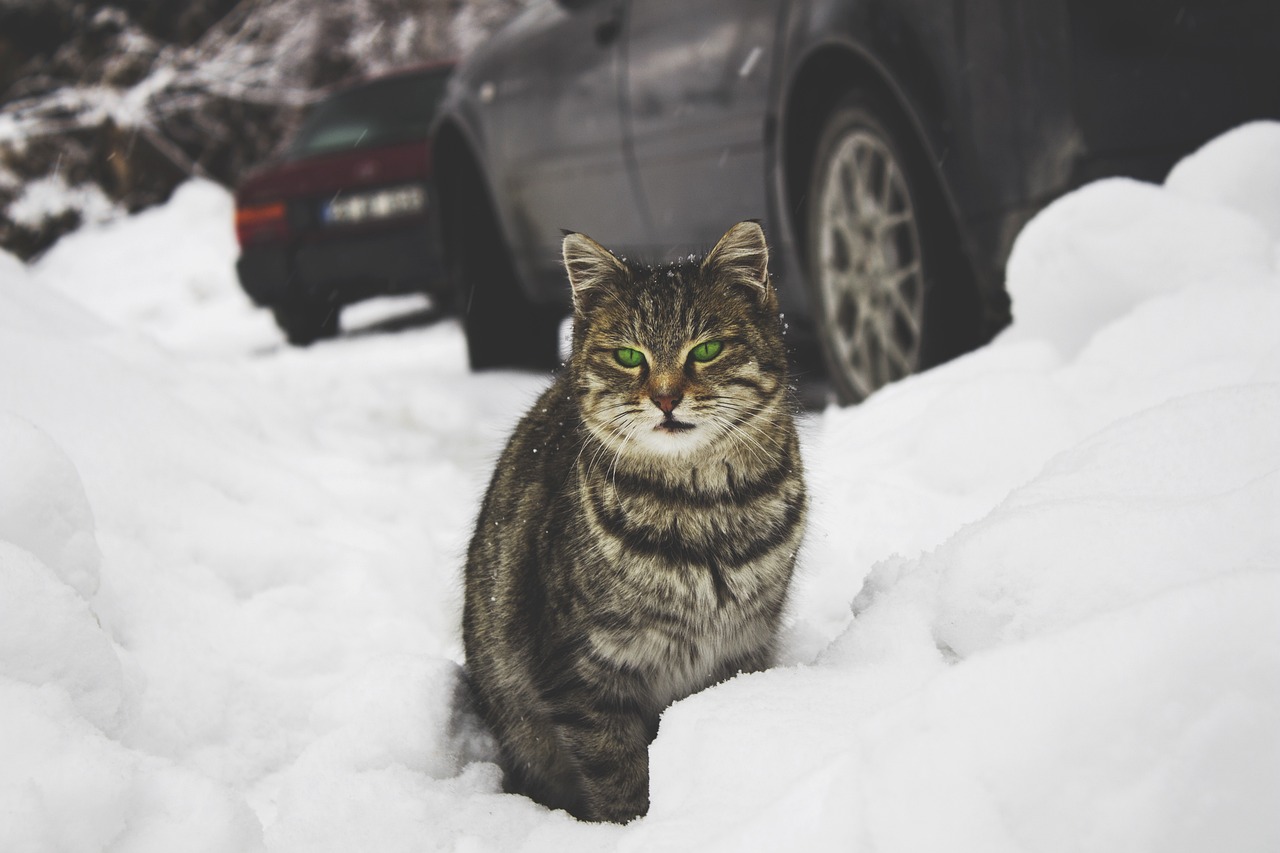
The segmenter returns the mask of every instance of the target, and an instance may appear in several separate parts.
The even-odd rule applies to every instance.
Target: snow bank
[[[0,537],[30,552],[50,567],[56,576],[82,597],[89,597],[97,590],[100,556],[95,538],[92,514],[75,469],[56,444],[32,425],[12,415],[0,414],[0,468],[6,475],[0,486]]]
[[[1230,134],[1183,163],[1166,189],[1121,180],[1097,183],[1055,203],[1024,229],[1009,268],[1016,324],[990,348],[888,389],[856,409],[827,412],[809,449],[817,507],[790,654],[803,666],[731,682],[680,703],[667,713],[652,752],[654,808],[626,849],[1173,850],[1268,850],[1280,843],[1271,803],[1280,792],[1280,658],[1273,618],[1280,600],[1280,347],[1275,336],[1280,300],[1276,237],[1255,214],[1261,198],[1280,211],[1280,193],[1237,193],[1247,151],[1270,166],[1280,159],[1278,125],[1256,125]],[[1181,187],[1213,187],[1220,171],[1223,189],[1194,198]],[[844,620],[849,626],[829,645],[823,632]],[[859,589],[851,614],[841,607]]]
[[[220,355],[270,346],[282,340],[268,312],[256,310],[238,286],[234,266],[237,251],[234,232],[234,204],[230,195],[216,183],[197,179],[178,187],[168,204],[65,236],[32,268],[34,282],[64,293],[112,324],[145,333],[165,346],[191,353]]]
[[[84,183],[72,188],[61,174],[55,174],[26,183],[20,195],[10,203],[5,213],[13,222],[21,225],[38,226],[46,219],[71,211],[77,212],[85,223],[96,224],[124,215],[124,209],[113,202],[97,184]]]
[[[0,412],[0,756],[0,801],[6,818],[0,822],[0,848],[6,851],[193,850],[253,850],[261,847],[259,825],[241,798],[217,783],[161,757],[149,756],[122,745],[125,675],[117,647],[95,609],[101,559],[93,517],[76,468],[53,440],[24,418]],[[19,336],[5,335],[5,365],[23,365],[8,343]]]
[[[629,827],[589,826],[501,792],[490,743],[459,696],[458,575],[470,521],[504,434],[543,383],[537,376],[467,374],[461,333],[451,323],[390,336],[355,335],[302,352],[284,349],[234,288],[227,195],[207,184],[189,184],[165,208],[76,235],[30,270],[0,255],[0,756],[0,850],[425,850],[1272,850],[1280,848],[1280,652],[1273,622],[1280,603],[1280,349],[1275,332],[1280,314],[1280,124],[1240,127],[1182,162],[1163,187],[1107,180],[1059,200],[1024,229],[1009,265],[1016,324],[988,348],[883,390],[859,407],[808,418],[803,426],[815,511],[778,669],[732,680],[672,706],[652,747],[651,814]]]
[[[1217,204],[1243,212],[1268,229],[1273,240],[1280,240],[1280,207],[1275,203],[1280,194],[1280,161],[1274,155],[1280,144],[1280,122],[1255,122],[1226,133],[1202,150],[1187,157],[1172,170],[1165,183],[1167,189],[1183,197]]]

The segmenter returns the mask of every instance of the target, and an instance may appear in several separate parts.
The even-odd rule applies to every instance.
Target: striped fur
[[[574,349],[569,365],[520,423],[500,459],[480,513],[467,558],[464,633],[468,673],[479,708],[500,741],[507,788],[589,820],[625,821],[648,811],[648,754],[660,714],[670,703],[742,671],[758,670],[769,664],[805,522],[806,499],[774,292],[768,277],[764,237],[755,223],[736,225],[705,259],[649,269],[622,262],[582,235],[566,235],[564,252],[575,301]],[[718,356],[704,363],[692,357],[695,346],[711,340],[723,343]],[[620,347],[644,352],[644,364],[628,369],[614,356]]]

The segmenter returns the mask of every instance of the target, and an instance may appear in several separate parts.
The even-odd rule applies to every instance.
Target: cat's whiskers
[[[619,445],[615,453],[614,461],[609,474],[616,491],[616,476],[618,465],[627,444],[646,425],[641,421],[634,419]]]
[[[595,424],[596,428],[610,437],[621,438],[626,431],[628,423],[632,417],[642,411],[640,407],[626,401],[623,401],[606,406],[606,411],[611,408],[617,410],[607,417],[596,419]]]
[[[611,447],[611,442],[604,440],[598,436],[594,436],[597,447],[588,467],[594,469],[599,457],[612,448],[615,452],[615,466],[617,459],[616,454],[624,447],[629,436],[635,430],[630,419],[642,411],[642,408],[629,401],[624,400],[605,407],[619,410],[598,423],[599,428],[615,440],[617,447]],[[585,445],[579,452],[579,458],[585,449]]]
[[[596,446],[588,465],[588,470],[595,471],[602,457],[612,449],[610,443],[603,441],[597,437],[593,437]]]
[[[735,426],[735,422],[725,417],[718,412],[710,416],[721,426],[721,430],[729,439],[733,443],[741,447],[751,455],[755,462],[763,467],[768,467],[773,454],[761,442],[757,437],[751,434],[758,431],[753,429],[749,431],[739,426]],[[725,406],[727,410],[733,411],[733,407]],[[775,450],[782,449],[780,444]]]

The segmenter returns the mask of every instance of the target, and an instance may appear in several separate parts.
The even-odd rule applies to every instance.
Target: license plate
[[[325,224],[334,225],[353,224],[410,215],[421,212],[425,208],[426,198],[423,188],[418,185],[406,185],[376,191],[337,196],[322,206],[321,219]]]

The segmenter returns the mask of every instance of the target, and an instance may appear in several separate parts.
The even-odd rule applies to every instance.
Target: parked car
[[[446,301],[454,293],[442,265],[437,229],[432,226],[435,210],[429,128],[453,65],[448,62],[399,71],[340,88],[315,105],[285,145],[278,158],[249,174],[237,188],[235,222],[241,253],[236,267],[241,285],[256,304],[270,309],[291,343],[303,345],[337,333],[341,307],[373,296],[421,291]]]
[[[840,401],[855,402],[888,382],[982,344],[1011,319],[1003,268],[1018,229],[1044,204],[1080,183],[1112,174],[1159,180],[1176,160],[1213,136],[1248,119],[1280,115],[1280,3],[1206,0],[1039,0],[538,0],[460,66],[437,117],[435,148],[447,249],[459,276],[471,364],[480,367],[553,358],[552,328],[570,303],[557,249],[562,229],[580,230],[625,255],[661,261],[709,246],[732,222],[761,219],[772,244],[772,269],[801,370],[810,370],[818,352]]]

